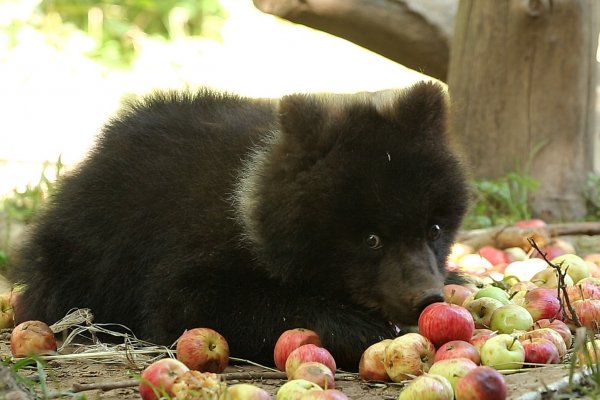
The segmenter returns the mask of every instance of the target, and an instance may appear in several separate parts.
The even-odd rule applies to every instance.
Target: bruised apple
[[[322,346],[320,339],[317,333],[311,330],[302,328],[294,328],[283,332],[279,337],[274,348],[274,361],[276,368],[281,371],[285,371],[285,363],[290,353],[297,348],[306,344],[313,344],[321,348]]]
[[[14,328],[11,334],[10,345],[11,352],[14,357],[23,357],[35,354],[47,354],[55,352],[57,348],[56,340],[52,331],[47,324],[41,321],[32,320],[23,322]]]
[[[194,399],[213,400],[222,399],[225,394],[227,387],[226,383],[218,375],[214,373],[189,370],[176,377],[171,390],[176,400],[190,400]],[[235,400],[230,397],[226,397],[222,400]]]
[[[359,364],[359,375],[362,379],[380,381],[389,381],[390,379],[386,371],[385,364],[385,350],[392,341],[392,339],[385,339],[368,347],[362,354]]]
[[[334,373],[325,365],[319,362],[313,362],[305,362],[299,365],[294,372],[291,379],[303,379],[315,383],[324,389],[331,389],[335,388]]]
[[[195,328],[190,330],[185,331],[178,340],[176,348],[176,355],[178,360],[182,362],[190,369],[205,372],[222,373],[228,365],[229,359],[229,347],[225,338],[220,334],[214,330],[209,328]]]
[[[171,397],[175,395],[173,391],[173,386],[177,378],[189,371],[188,367],[178,360],[170,358],[165,358],[154,362],[144,369],[141,376],[141,381],[139,387],[139,393],[143,400],[156,400],[167,395]]]
[[[427,372],[433,363],[435,354],[435,348],[432,342],[424,336],[416,333],[408,333],[394,339],[385,350],[385,362],[386,372],[392,381],[397,382],[407,379],[411,376],[417,376]]]

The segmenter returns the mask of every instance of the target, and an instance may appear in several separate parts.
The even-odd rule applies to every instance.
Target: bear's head
[[[419,83],[408,89],[350,95],[292,95],[282,98],[279,107],[280,128],[251,157],[240,179],[237,206],[247,240],[261,265],[275,279],[290,287],[313,291],[324,296],[338,296],[340,301],[357,304],[377,312],[394,322],[404,324],[414,323],[421,309],[431,302],[441,300],[441,290],[446,276],[445,264],[449,249],[467,207],[468,189],[461,164],[448,145],[446,97],[442,87],[433,83]]]

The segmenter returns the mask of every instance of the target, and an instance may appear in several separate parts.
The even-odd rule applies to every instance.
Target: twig
[[[541,255],[544,260],[549,266],[553,268],[558,275],[558,298],[560,302],[560,306],[563,312],[563,315],[568,318],[569,317],[565,312],[568,308],[568,310],[574,323],[578,328],[582,326],[575,311],[570,302],[569,297],[567,293],[567,287],[565,283],[565,276],[567,275],[567,271],[568,267],[563,272],[561,268],[562,262],[560,265],[554,264],[547,259],[547,254],[540,249],[534,239],[530,238],[527,239],[531,246]],[[562,291],[562,297],[560,296]],[[566,308],[564,307],[566,302]]]

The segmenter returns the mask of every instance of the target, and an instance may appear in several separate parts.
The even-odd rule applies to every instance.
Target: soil
[[[43,370],[46,376],[49,398],[73,398],[73,392],[78,392],[78,397],[84,394],[86,399],[120,399],[127,400],[140,399],[135,374],[140,374],[140,368],[126,361],[127,357],[114,357],[110,360],[87,359],[83,360],[57,360],[47,361]],[[542,399],[541,393],[545,392],[549,387],[555,389],[561,386],[560,382],[565,383],[569,373],[569,365],[555,365],[524,370],[522,372],[506,375],[509,398],[523,400]],[[401,389],[401,385],[361,381],[355,374],[344,374],[336,375],[336,388],[344,392],[350,399],[357,400],[389,400],[396,399]],[[268,370],[255,366],[232,363],[225,372],[224,376],[230,376],[234,373],[252,372],[256,375],[269,375]],[[278,388],[284,383],[285,379],[256,378],[242,382],[252,383],[265,389],[274,396]],[[8,335],[4,334],[0,339],[0,355],[4,358],[10,355]],[[18,374],[36,379],[39,372],[33,367],[20,370]],[[0,382],[0,398],[11,398],[3,395],[2,388],[4,382]],[[91,385],[95,389],[80,391],[87,385]],[[241,382],[241,380],[226,380],[230,384]],[[120,384],[127,387],[114,387]],[[543,398],[550,398],[547,393]],[[13,397],[25,399],[29,397]],[[575,394],[567,397],[574,398]],[[100,389],[105,386],[105,390]]]

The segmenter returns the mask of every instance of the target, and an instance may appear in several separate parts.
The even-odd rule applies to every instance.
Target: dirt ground
[[[44,370],[48,387],[49,398],[73,398],[73,392],[84,395],[86,399],[121,399],[125,400],[140,399],[134,374],[141,372],[123,357],[113,357],[112,362],[108,362],[97,359],[75,360],[57,360],[47,361]],[[542,398],[541,394],[545,388],[561,387],[561,380],[566,382],[569,372],[568,365],[556,365],[526,370],[522,372],[506,375],[510,399],[529,400]],[[361,381],[355,374],[337,374],[336,379],[336,388],[342,391],[352,400],[389,400],[396,399],[401,389],[400,385]],[[252,372],[256,375],[269,374],[267,370],[255,366],[232,363],[227,369],[224,376],[241,373]],[[265,389],[274,396],[277,390],[286,380],[275,379],[256,378],[242,381],[255,384]],[[10,355],[9,343],[5,335],[0,341],[0,355],[4,358]],[[22,376],[36,377],[37,371],[33,368],[19,371]],[[90,385],[96,389],[80,391]],[[243,380],[228,380],[229,385]],[[0,398],[4,398],[2,394],[0,384]],[[121,385],[127,387],[114,387]]]

